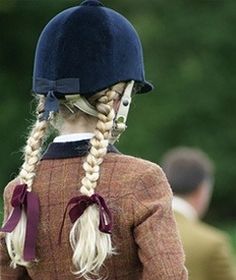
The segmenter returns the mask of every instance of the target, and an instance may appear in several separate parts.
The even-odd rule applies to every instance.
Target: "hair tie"
[[[103,197],[96,193],[91,196],[81,195],[82,196],[73,197],[68,203],[65,210],[59,234],[59,245],[61,242],[61,237],[66,215],[68,208],[71,204],[75,205],[70,209],[69,214],[70,219],[73,224],[77,219],[79,219],[84,212],[89,206],[93,204],[97,204],[99,209],[99,230],[104,233],[111,234],[112,228],[112,215],[103,198]]]
[[[0,230],[0,231],[9,233],[13,231],[19,223],[22,213],[24,207],[26,214],[27,218],[27,222],[25,240],[23,256],[25,261],[31,261],[35,259],[35,252],[37,232],[37,228],[39,220],[39,199],[37,193],[27,191],[27,184],[21,184],[16,186],[13,192],[11,203],[13,207],[13,211],[11,215],[8,219],[4,226]]]

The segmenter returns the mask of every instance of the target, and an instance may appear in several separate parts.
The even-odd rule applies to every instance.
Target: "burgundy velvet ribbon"
[[[75,205],[70,209],[69,214],[70,219],[73,224],[84,212],[87,208],[88,207],[93,204],[97,204],[97,205],[99,209],[99,230],[104,233],[111,234],[112,228],[112,215],[103,198],[103,197],[95,193],[91,196],[81,195],[82,196],[73,197],[68,203],[65,210],[62,223],[60,230],[59,237],[59,245],[61,242],[61,237],[66,215],[68,208],[71,204]]]
[[[20,220],[21,214],[23,207],[24,207],[26,214],[27,219],[26,232],[24,248],[23,256],[25,261],[31,261],[35,259],[35,252],[37,232],[37,228],[39,220],[39,200],[38,195],[32,192],[27,191],[27,184],[21,184],[16,186],[13,192],[11,203],[13,207],[13,211],[11,215],[8,219],[4,226],[0,230],[0,231],[5,232],[12,232],[15,228]]]

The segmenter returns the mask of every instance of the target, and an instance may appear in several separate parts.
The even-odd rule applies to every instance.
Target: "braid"
[[[113,98],[117,95],[115,91],[108,90],[105,95],[99,98],[96,107],[99,113],[98,116],[98,120],[97,125],[95,131],[95,136],[90,140],[91,148],[86,160],[83,166],[85,172],[85,176],[82,180],[82,186],[80,189],[81,193],[89,196],[93,194],[96,187],[98,178],[99,178],[99,174],[100,166],[106,153],[110,134],[113,125],[113,121],[115,114],[113,109]]]
[[[40,158],[41,150],[41,146],[43,142],[45,134],[45,132],[49,124],[45,121],[39,121],[38,118],[32,129],[28,138],[27,143],[24,149],[24,162],[21,169],[19,176],[22,182],[28,185],[28,190],[31,191],[33,180],[35,176],[35,170],[38,162]],[[45,98],[41,97],[43,98],[40,98],[39,103],[37,108],[37,112],[41,112],[45,102]]]
[[[107,256],[114,254],[114,250],[111,243],[111,237],[109,234],[103,233],[98,229],[99,225],[99,213],[96,205],[92,205],[86,209],[82,216],[75,222],[70,233],[70,242],[74,252],[72,260],[76,269],[75,274],[90,279],[88,274],[97,275],[99,270]],[[107,151],[107,149],[115,115],[113,107],[113,102],[117,95],[116,91],[109,89],[104,95],[98,98],[96,105],[98,113],[98,120],[95,131],[94,137],[90,140],[91,148],[89,153],[83,165],[83,168],[85,172],[85,176],[82,180],[82,185],[80,189],[80,192],[85,195],[90,196],[94,193],[99,178],[100,166]]]
[[[48,125],[46,121],[39,121],[38,118],[30,133],[28,138],[27,143],[24,149],[24,162],[21,168],[19,175],[21,182],[27,184],[28,188],[28,192],[32,190],[32,185],[36,170],[37,164],[40,158],[41,146],[43,142],[46,130]],[[29,262],[24,261],[23,256],[23,251],[25,240],[26,229],[26,225],[27,221],[26,216],[24,208],[19,222],[15,229],[10,233],[6,233],[6,242],[9,254],[12,260],[12,266],[16,267],[17,264],[25,266],[29,266]],[[41,112],[44,106],[45,98],[39,98],[39,103],[37,108],[37,112]]]

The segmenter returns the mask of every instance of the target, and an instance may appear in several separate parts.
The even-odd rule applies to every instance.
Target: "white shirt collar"
[[[67,134],[58,136],[54,138],[53,142],[56,143],[69,142],[85,140],[90,139],[95,135],[92,133],[74,133],[72,134]]]
[[[187,218],[191,220],[196,220],[198,217],[197,212],[192,205],[185,200],[179,197],[175,196],[173,197],[172,206],[173,210],[181,214]]]

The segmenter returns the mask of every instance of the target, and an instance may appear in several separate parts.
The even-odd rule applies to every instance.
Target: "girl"
[[[1,231],[1,279],[32,279],[36,280],[67,279],[117,279],[128,280],[141,279],[150,280],[165,279],[182,280],[187,279],[182,248],[176,231],[176,227],[171,209],[172,195],[165,176],[158,166],[148,161],[120,154],[112,144],[126,128],[125,124],[131,100],[131,94],[149,92],[153,87],[145,79],[141,44],[135,29],[124,17],[95,0],[86,0],[79,6],[65,10],[52,19],[44,29],[39,39],[36,51],[33,79],[33,91],[38,95],[37,119],[31,131],[24,151],[25,159],[18,177],[7,185],[4,192],[5,210],[5,221]],[[58,130],[58,135],[41,157],[41,148],[51,126]]]

